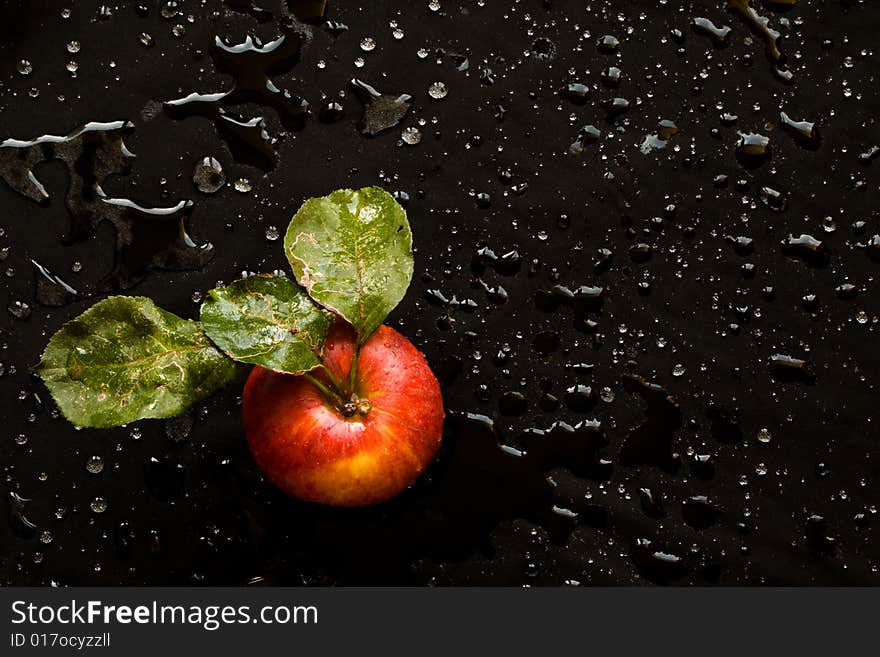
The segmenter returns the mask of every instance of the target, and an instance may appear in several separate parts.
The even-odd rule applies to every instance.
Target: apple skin
[[[368,399],[372,406],[368,413],[344,417],[307,378],[254,367],[246,383],[242,403],[243,422],[249,447],[257,464],[270,481],[286,493],[301,500],[334,506],[351,507],[376,504],[394,497],[411,485],[434,458],[441,441],[444,416],[441,388],[423,355],[406,337],[384,324],[365,341],[360,350],[355,391],[360,399]],[[332,327],[324,346],[324,364],[339,381],[348,381],[356,340],[355,332],[346,324],[338,323]],[[310,374],[326,382],[319,369]]]

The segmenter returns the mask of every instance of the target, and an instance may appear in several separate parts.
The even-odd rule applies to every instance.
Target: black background
[[[193,410],[194,428],[183,443],[169,441],[162,421],[106,431],[77,431],[54,414],[44,386],[28,374],[50,334],[91,302],[51,310],[35,305],[31,257],[80,287],[110,271],[112,232],[105,224],[91,241],[63,247],[65,168],[57,161],[37,169],[53,200],[44,209],[0,185],[3,261],[3,305],[22,299],[35,306],[28,320],[1,315],[2,489],[29,499],[24,515],[39,528],[26,532],[14,514],[0,524],[0,580],[5,584],[560,584],[568,580],[588,584],[878,584],[876,385],[877,266],[857,244],[877,232],[877,163],[862,165],[857,156],[878,141],[878,5],[866,2],[800,2],[786,13],[753,4],[776,25],[788,21],[783,49],[796,76],[791,86],[774,79],[761,42],[720,1],[684,3],[596,2],[443,2],[438,13],[422,2],[330,3],[327,16],[351,28],[336,38],[318,25],[300,63],[275,81],[319,106],[345,89],[345,119],[285,135],[272,110],[242,107],[242,116],[265,115],[281,160],[269,174],[236,163],[207,120],[148,117],[155,102],[230,87],[207,53],[216,34],[238,43],[248,34],[274,39],[279,25],[230,11],[218,0],[180,3],[184,15],[166,21],[153,1],[145,19],[127,2],[112,3],[112,17],[99,21],[96,3],[76,2],[66,20],[60,2],[0,2],[0,138],[63,134],[87,121],[129,119],[137,126],[126,145],[138,156],[132,174],[107,182],[108,192],[158,206],[189,197],[197,203],[189,232],[216,245],[217,257],[201,272],[155,272],[129,293],[147,295],[172,312],[197,317],[192,295],[247,272],[287,268],[280,244],[264,238],[268,225],[283,229],[304,198],[374,183],[407,194],[417,253],[414,284],[389,322],[418,344],[442,380],[450,421],[442,452],[426,478],[389,505],[355,512],[306,507],[286,498],[259,477],[242,438],[236,383]],[[597,454],[612,463],[580,477],[570,472],[571,451],[549,473],[557,484],[552,494],[541,473],[498,451],[464,411],[493,416],[500,442],[522,447],[521,430],[594,417],[602,421],[609,441]],[[673,434],[667,468],[620,463],[628,433],[646,419],[644,401],[622,387],[627,372],[665,386],[682,410],[684,423]],[[362,105],[347,88],[354,75],[389,93],[412,93],[414,105],[399,127],[370,139],[356,131]],[[535,293],[556,284],[605,286],[604,304],[592,313],[599,337],[577,330],[569,308],[546,314],[535,306]],[[484,244],[501,253],[516,247],[525,260],[517,274],[484,273],[486,285],[506,288],[507,303],[495,302],[474,279],[471,260]],[[221,160],[230,181],[246,176],[254,190],[202,196],[192,186],[193,164],[208,154]],[[828,242],[829,266],[814,268],[780,253],[779,240],[806,232]],[[545,389],[558,397],[577,383],[615,392],[586,413],[538,404]],[[771,162],[746,170],[734,157],[737,130],[767,134],[773,148]],[[808,359],[817,374],[814,385],[773,380],[767,361],[776,352]],[[818,150],[804,149],[777,126],[780,110],[817,123],[823,139]],[[660,119],[672,119],[681,130],[664,149],[644,154],[637,147]],[[478,303],[474,312],[451,311],[452,326],[424,294],[434,288]],[[688,26],[697,15],[734,28],[723,49]],[[578,157],[564,154],[581,126],[598,125],[604,137]],[[555,92],[573,80],[595,86],[586,105],[575,105]],[[775,214],[758,199],[764,184],[789,193],[787,210]],[[501,414],[498,400],[508,391],[521,391],[529,409],[516,416]],[[665,517],[646,515],[638,497],[644,486],[663,499]],[[704,522],[682,511],[685,500],[705,494],[712,508]],[[618,95],[631,101],[630,111],[610,121],[600,103]],[[415,148],[402,144],[399,131],[423,118],[423,138]],[[617,89],[603,88],[599,74],[608,65],[620,66],[625,77]],[[538,36],[552,40],[556,56],[548,61],[529,52]],[[438,64],[437,48],[469,55],[469,71],[457,71],[449,55]],[[751,236],[755,253],[741,257],[724,236]],[[560,347],[548,354],[535,349],[535,335],[557,333]],[[627,252],[638,241],[653,245],[651,259],[635,263]],[[621,39],[617,53],[602,54],[595,41],[607,33]],[[554,503],[579,513],[572,527],[547,510]],[[846,281],[860,288],[855,300],[838,299],[833,289]],[[610,270],[593,270],[599,247],[614,252]],[[434,102],[426,91],[438,79],[450,87],[447,98]],[[104,457],[103,473],[90,475],[84,465],[92,454]],[[498,173],[507,169],[527,190],[517,193]],[[649,423],[648,441],[662,446],[665,435]],[[480,84],[480,66],[494,70],[494,85]],[[96,495],[108,500],[105,513],[89,510]],[[34,65],[27,78],[15,72],[21,58]],[[378,41],[372,53],[358,47],[367,35]],[[722,112],[739,115],[734,127],[721,125]],[[475,192],[492,196],[489,208],[478,207]],[[140,45],[141,31],[155,37],[153,49]],[[80,64],[75,79],[64,68],[72,58]],[[75,56],[64,48],[74,38],[83,45]],[[745,262],[756,265],[753,279],[740,273]],[[766,445],[755,438],[763,427],[773,435]],[[712,184],[720,173],[730,177],[724,189]],[[807,294],[816,294],[818,308],[803,306]],[[685,33],[682,46],[669,36],[674,28]],[[392,38],[392,19],[406,35]],[[653,552],[676,555],[673,566]],[[509,344],[509,360],[495,359]]]

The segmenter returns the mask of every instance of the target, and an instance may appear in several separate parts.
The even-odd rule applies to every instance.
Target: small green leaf
[[[116,296],[101,301],[64,326],[51,338],[35,371],[42,377],[64,416],[78,426],[102,428],[121,425],[144,418],[165,418],[177,415],[231,380],[235,372],[234,364],[218,351],[203,332],[198,322],[183,319],[159,308],[148,298]]]
[[[314,304],[302,288],[283,276],[258,275],[236,281],[225,287],[211,290],[201,310],[201,320],[205,331],[218,347],[235,360],[258,365],[275,371],[297,374],[313,369],[320,364],[324,341],[333,317]]]
[[[357,190],[338,190],[328,196],[308,199],[292,219],[285,237],[285,251],[297,280],[315,301],[354,325],[361,343],[376,330],[403,297],[409,285],[413,273],[412,236],[405,212],[389,193],[376,186]]]

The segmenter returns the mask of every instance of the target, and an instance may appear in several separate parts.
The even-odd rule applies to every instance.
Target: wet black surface
[[[786,10],[755,0],[752,7],[783,35],[775,50],[722,0],[652,6],[628,0],[590,4],[560,1],[411,3],[328,4],[329,30],[319,18],[303,29],[267,0],[262,11],[235,11],[217,0],[176,3],[183,13],[165,19],[162,2],[117,3],[102,17],[99,3],[77,2],[65,19],[64,3],[11,1],[0,4],[0,139],[64,135],[91,121],[131,121],[135,127],[124,143],[136,156],[129,173],[106,178],[104,192],[152,208],[193,200],[187,228],[195,244],[213,243],[215,257],[200,270],[155,270],[129,290],[184,316],[197,316],[199,294],[246,271],[287,269],[280,242],[269,240],[306,197],[375,183],[406,195],[417,251],[414,285],[390,320],[423,350],[441,380],[450,417],[440,458],[415,488],[386,506],[354,512],[308,507],[287,499],[262,480],[246,450],[239,419],[239,382],[180,419],[105,431],[77,431],[57,416],[42,384],[28,373],[52,331],[87,307],[71,300],[32,266],[32,259],[77,291],[97,289],[114,269],[114,222],[102,221],[88,240],[64,241],[74,225],[66,207],[67,168],[55,160],[33,170],[51,197],[45,207],[0,184],[2,270],[0,487],[6,516],[0,522],[0,581],[5,584],[652,584],[878,584],[877,334],[878,219],[878,60],[874,51],[880,8],[871,2],[799,2]],[[252,35],[267,43],[292,30],[312,33],[302,53],[266,72],[289,97],[254,93],[255,77],[236,82],[211,52],[217,36],[230,47]],[[243,131],[272,157],[247,159],[211,117],[174,118],[164,101],[244,88],[223,102],[223,111],[266,132]],[[377,88],[388,101],[413,96],[399,124],[372,135],[352,78]],[[228,185],[210,196],[196,190],[192,171],[206,156],[220,160]],[[302,97],[314,114],[302,125],[290,116]],[[388,122],[400,107],[374,116]]]

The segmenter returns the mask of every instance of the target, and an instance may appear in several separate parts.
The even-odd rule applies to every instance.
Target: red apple
[[[409,487],[432,460],[440,444],[444,414],[440,387],[422,353],[403,335],[383,325],[361,345],[356,371],[356,378],[347,408],[330,399],[306,377],[282,374],[254,366],[243,392],[243,421],[249,447],[260,469],[280,489],[301,500],[346,507],[374,504],[388,500]],[[325,344],[324,363],[337,381],[348,382],[356,340],[353,330],[342,323],[332,328]],[[330,387],[329,379],[317,369],[310,374]]]

